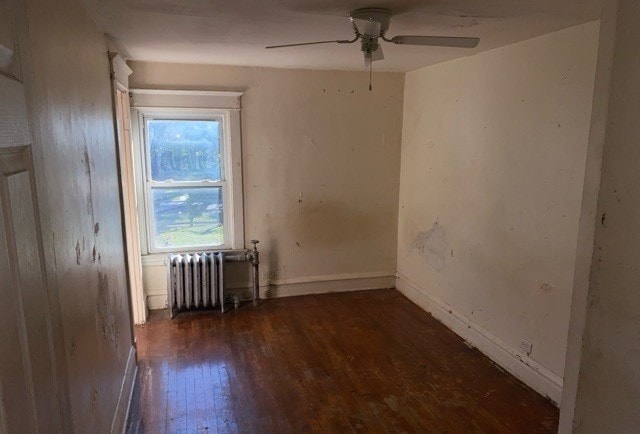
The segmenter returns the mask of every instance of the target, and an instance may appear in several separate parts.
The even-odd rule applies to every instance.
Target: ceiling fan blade
[[[384,60],[384,52],[383,54],[382,46],[379,45],[377,50],[371,53],[371,60],[374,61]]]
[[[375,36],[379,36],[381,28],[381,23],[377,21],[362,19],[354,18],[353,21],[359,33],[363,35]]]
[[[327,41],[319,41],[313,42],[297,43],[280,45],[266,46],[265,49],[282,48],[299,46],[314,45],[320,44],[337,43],[345,43],[344,41],[340,40],[331,40]]]
[[[396,44],[411,45],[436,46],[462,48],[476,48],[480,41],[480,38],[466,37],[429,36],[410,36],[395,36],[389,41]]]

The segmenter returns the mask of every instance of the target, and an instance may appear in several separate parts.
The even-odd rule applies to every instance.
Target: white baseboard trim
[[[322,276],[314,280],[302,278],[303,279],[290,279],[277,281],[266,286],[260,286],[261,298],[274,298],[327,293],[346,292],[364,290],[388,288],[393,288],[395,284],[395,277],[391,275],[372,275],[373,273],[364,273],[360,275],[350,275]]]
[[[349,274],[327,275],[313,276],[283,279],[277,279],[273,280],[265,279],[261,279],[260,286],[280,286],[292,284],[308,283],[327,282],[354,280],[394,277],[395,282],[395,272],[368,272],[366,273],[353,273]]]
[[[147,308],[150,310],[166,309],[168,306],[168,299],[166,293],[156,294],[147,294]]]
[[[559,405],[562,393],[563,379],[525,354],[506,343],[489,331],[479,325],[463,314],[455,310],[445,302],[430,295],[426,289],[402,274],[398,272],[395,287],[409,299],[479,350],[507,371],[541,394],[551,399],[555,404]]]
[[[125,434],[126,424],[129,413],[131,401],[137,374],[136,351],[133,345],[130,349],[121,386],[117,404],[111,427],[111,434]]]
[[[381,272],[350,274],[319,276],[285,279],[268,282],[265,286],[260,286],[260,298],[274,298],[327,293],[355,291],[373,289],[394,288],[396,277],[392,274]],[[161,293],[147,294],[147,307],[151,310],[163,309],[167,308],[167,295]],[[240,295],[241,299],[246,299],[250,294],[250,288],[246,287],[230,288],[228,292]]]

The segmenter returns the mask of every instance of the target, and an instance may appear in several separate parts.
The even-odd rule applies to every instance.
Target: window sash
[[[151,172],[151,152],[150,148],[148,123],[155,120],[178,121],[182,120],[187,121],[213,121],[218,122],[220,147],[219,146],[220,160],[222,163],[220,169],[220,180],[225,181],[227,172],[225,151],[227,141],[226,138],[226,124],[224,116],[220,115],[201,115],[175,114],[169,114],[165,116],[161,115],[143,115],[142,119],[143,125],[143,146],[145,166],[145,182],[167,182],[165,181],[154,181]],[[209,180],[202,180],[200,181],[176,181],[179,182],[200,182]]]
[[[146,184],[151,187],[166,188],[180,188],[203,187],[221,187],[226,185],[228,181],[221,181],[147,181]]]
[[[227,187],[226,182],[217,182],[204,185],[201,183],[189,183],[190,185],[181,187],[173,183],[161,183],[164,185],[151,185],[151,183],[147,183],[147,187],[145,192],[147,207],[146,225],[147,233],[148,247],[150,253],[162,253],[179,252],[199,250],[217,250],[230,248],[230,231],[227,222],[227,218],[229,217]],[[152,197],[152,189],[161,189],[190,188],[195,189],[204,187],[220,187],[221,191],[223,211],[223,244],[219,245],[205,244],[200,244],[187,246],[165,247],[160,247],[155,245],[156,223],[154,213],[154,205]]]

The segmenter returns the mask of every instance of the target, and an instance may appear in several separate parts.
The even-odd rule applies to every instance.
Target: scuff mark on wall
[[[69,347],[69,352],[70,356],[73,356],[75,352],[76,348],[76,338],[74,335],[71,339]]]
[[[101,430],[102,422],[100,417],[99,406],[99,393],[97,387],[92,387],[90,394],[90,402],[92,411],[94,415],[94,422],[97,433]]]
[[[410,246],[410,250],[416,250],[421,257],[431,266],[438,271],[442,270],[445,264],[446,250],[447,250],[446,241],[445,229],[436,221],[428,231],[420,232],[414,239]]]
[[[105,341],[113,344],[118,355],[118,348],[119,324],[116,306],[115,294],[110,294],[109,281],[108,275],[98,271],[97,313],[97,325],[100,333]]]
[[[91,217],[92,221],[96,220],[95,219],[94,214],[93,198],[92,184],[91,163],[89,157],[87,140],[83,133],[84,144],[83,147],[83,159],[82,161],[85,167],[85,173],[88,179],[88,190],[87,207],[87,211]]]
[[[553,288],[550,284],[546,283],[542,283],[540,286],[540,288],[543,292],[548,293],[546,292],[551,292]]]
[[[78,240],[75,247],[76,259],[76,264],[79,265],[80,265],[81,251],[80,244]]]
[[[54,268],[56,271],[58,266],[57,261],[57,256],[55,248],[51,250],[53,251],[52,252],[54,267]],[[55,232],[53,232],[52,235],[53,245],[55,245]]]

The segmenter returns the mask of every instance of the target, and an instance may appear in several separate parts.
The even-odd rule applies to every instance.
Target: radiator
[[[222,313],[226,311],[225,300],[225,264],[229,262],[249,262],[252,267],[253,304],[257,305],[259,298],[259,256],[257,248],[258,240],[252,240],[253,249],[200,252],[177,254],[169,254],[167,264],[167,286],[169,295],[168,300],[172,319],[179,311],[203,308],[212,308],[219,307]],[[239,301],[236,297],[234,305],[238,305]]]

